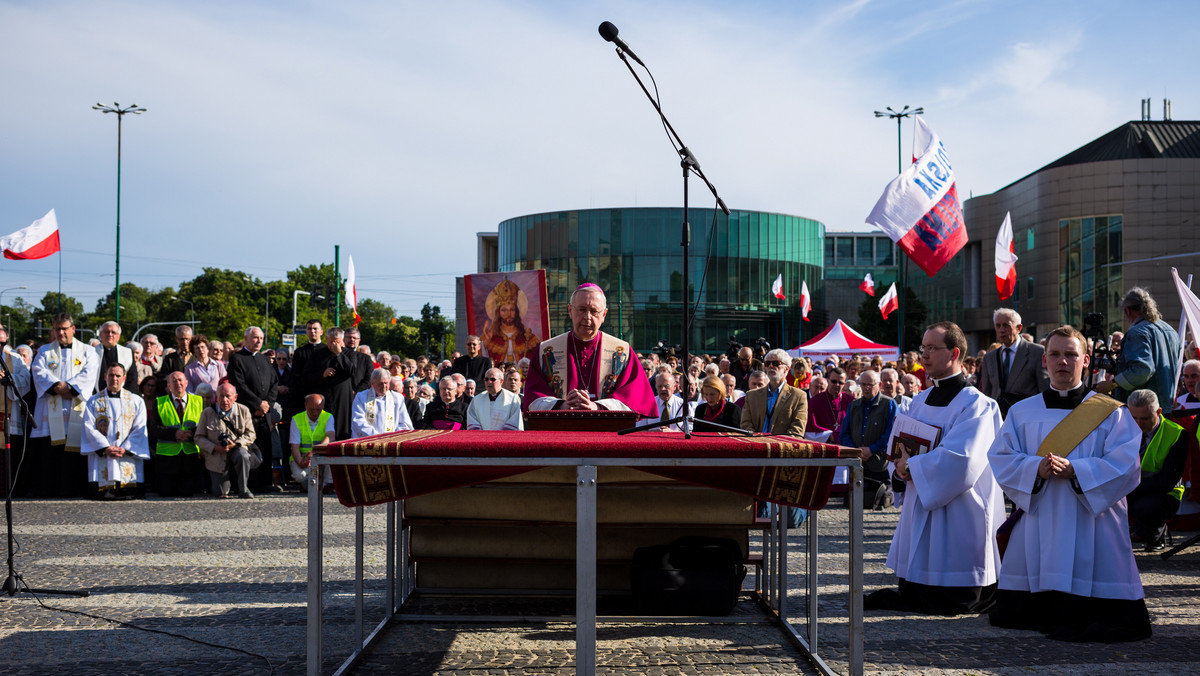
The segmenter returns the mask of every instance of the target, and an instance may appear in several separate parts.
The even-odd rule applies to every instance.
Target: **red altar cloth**
[[[720,433],[694,433],[690,440],[676,432],[649,432],[625,436],[610,432],[528,431],[461,431],[419,430],[399,432],[331,443],[323,453],[328,456],[363,457],[476,457],[499,458],[563,457],[724,458],[824,458],[855,457],[859,451],[782,435],[737,436]],[[347,507],[377,504],[526,473],[538,467],[517,466],[332,465],[333,479],[340,502]],[[769,467],[664,467],[638,468],[664,477],[748,495],[762,500],[810,509],[822,509],[828,500],[835,468],[792,466]]]

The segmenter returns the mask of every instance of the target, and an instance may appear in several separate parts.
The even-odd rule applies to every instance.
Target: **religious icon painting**
[[[538,345],[549,337],[549,320],[546,285],[546,270],[541,269],[498,273],[484,273],[467,275],[464,280],[468,334],[480,337],[484,354],[498,364],[505,363],[514,364],[530,353],[536,358]]]

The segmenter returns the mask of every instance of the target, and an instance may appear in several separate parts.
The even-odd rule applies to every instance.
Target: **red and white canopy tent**
[[[801,345],[788,351],[791,356],[805,356],[816,360],[836,355],[840,359],[860,355],[873,356],[877,355],[886,360],[899,359],[898,347],[873,342],[838,319],[834,324],[816,337]]]

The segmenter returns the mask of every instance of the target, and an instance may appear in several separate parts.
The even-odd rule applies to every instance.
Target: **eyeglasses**
[[[606,309],[596,309],[571,306],[574,311],[580,313],[586,313],[595,318],[602,318],[606,312]]]
[[[486,382],[493,382],[497,381],[502,380],[501,378],[489,377],[485,377],[483,380]]]
[[[923,355],[927,353],[933,352],[939,350],[946,350],[951,349],[943,346],[942,346],[923,345],[919,347],[919,353]]]
[[[776,360],[765,360],[764,363],[764,367],[769,367],[782,366],[783,362]]]

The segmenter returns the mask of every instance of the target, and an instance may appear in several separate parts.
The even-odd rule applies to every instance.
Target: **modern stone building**
[[[1200,121],[1132,121],[993,193],[966,200],[963,209],[970,240],[961,252],[932,279],[910,264],[906,275],[916,294],[929,306],[931,319],[950,319],[962,325],[975,349],[994,340],[991,315],[998,306],[1015,307],[1038,336],[1063,322],[1082,328],[1083,317],[1093,312],[1103,313],[1108,331],[1122,329],[1119,302],[1128,288],[1137,285],[1150,289],[1169,323],[1177,323],[1181,308],[1169,271],[1177,266],[1182,277],[1200,269]],[[1011,213],[1018,273],[1017,295],[1001,304],[995,291],[994,241],[1006,213]]]

